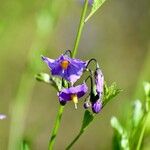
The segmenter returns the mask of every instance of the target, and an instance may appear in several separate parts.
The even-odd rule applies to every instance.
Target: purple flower
[[[102,104],[100,100],[96,100],[98,101],[92,103],[92,111],[95,113],[99,113],[100,112],[102,108]]]
[[[63,78],[64,78],[72,83],[76,82],[81,76],[83,72],[83,71],[86,67],[86,65],[87,63],[78,59],[73,59],[69,57],[66,55],[62,55],[57,59],[55,60],[42,56],[43,61],[46,63],[51,70],[52,75],[57,75],[62,77]]]
[[[77,108],[78,99],[83,96],[85,95],[88,90],[88,88],[86,84],[84,83],[81,85],[80,85],[73,87],[63,89],[62,91],[58,93],[60,103],[63,104],[64,104],[68,101],[73,101],[75,105],[75,108]]]
[[[2,114],[0,114],[0,120],[2,120],[6,118],[6,115]]]
[[[95,72],[95,81],[96,87],[96,91],[99,96],[100,97],[101,97],[103,92],[104,86],[104,77],[100,69],[98,67]]]

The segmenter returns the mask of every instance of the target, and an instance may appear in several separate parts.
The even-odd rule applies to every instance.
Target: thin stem
[[[57,134],[60,124],[62,116],[62,114],[64,110],[64,106],[60,105],[60,108],[59,108],[56,120],[54,126],[51,137],[49,142],[49,146],[48,150],[52,150],[56,139]]]
[[[72,53],[72,58],[74,58],[77,52],[78,46],[79,46],[79,42],[81,37],[82,29],[83,31],[85,17],[88,5],[88,0],[85,0],[83,10],[82,12],[80,21],[77,34],[76,37],[75,43],[74,46]]]
[[[74,139],[67,147],[66,150],[69,150],[80,137],[84,132],[84,130],[80,131],[79,133]]]
[[[150,112],[148,108],[149,106],[149,97],[146,97],[146,101],[145,112],[146,113],[144,118],[143,119],[143,124],[140,135],[136,149],[136,150],[140,150],[142,142],[144,135],[147,123],[147,120]]]
[[[95,12],[93,12],[89,14],[85,19],[84,23],[85,23],[92,17]]]
[[[148,114],[147,114],[144,119],[143,123],[143,127],[142,127],[139,139],[137,145],[136,150],[140,150],[142,142],[144,135],[146,127],[147,118]]]
[[[73,58],[74,58],[77,52],[77,50],[79,43],[80,39],[84,24],[84,20],[85,18],[86,12],[88,5],[88,0],[85,0],[83,10],[82,12],[80,21],[77,34],[73,50],[71,55],[72,57]],[[61,119],[64,108],[64,106],[60,106],[60,108],[59,108],[56,120],[52,133],[49,143],[49,148],[47,149],[52,150],[55,142],[59,126],[60,126]]]

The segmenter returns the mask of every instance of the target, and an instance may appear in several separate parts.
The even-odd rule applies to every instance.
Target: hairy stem
[[[81,38],[81,34],[83,30],[85,17],[88,5],[88,0],[85,0],[84,5],[81,16],[79,25],[78,30],[75,41],[74,47],[72,53],[72,57],[73,59],[76,55],[79,44],[80,38]]]

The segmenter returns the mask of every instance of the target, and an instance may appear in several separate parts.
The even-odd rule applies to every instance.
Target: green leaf
[[[123,128],[120,123],[116,117],[112,117],[111,120],[111,125],[121,136],[123,133]]]
[[[98,10],[106,0],[94,0],[93,3],[91,12],[94,12]]]
[[[85,20],[86,23],[88,19],[93,16],[93,13],[94,15],[96,11],[103,5],[106,0],[93,0],[92,8],[90,13]]]
[[[146,97],[145,106],[146,112],[149,112],[150,108],[149,109],[150,105],[150,83],[148,82],[144,82],[144,89]]]
[[[51,80],[53,84],[52,85],[59,91],[61,91],[62,87],[62,79],[61,79],[57,77],[51,77]]]
[[[136,100],[134,103],[133,108],[132,119],[132,123],[133,127],[137,127],[139,124],[144,114],[142,107],[142,104],[140,100]]]
[[[93,121],[94,117],[92,113],[90,111],[86,110],[84,114],[84,116],[82,124],[81,131],[82,131]]]
[[[120,143],[116,145],[118,146],[116,147],[120,146],[119,147],[118,149],[123,150],[129,150],[130,149],[129,146],[129,138],[127,132],[122,126],[116,117],[112,117],[111,120],[111,125],[114,129],[115,130],[115,134],[114,139],[115,137],[115,142]]]
[[[112,83],[112,85],[108,87],[106,83],[104,85],[104,92],[103,105],[104,106],[112,99],[119,94],[122,90],[117,87],[116,83]]]
[[[50,83],[50,75],[49,75],[46,73],[40,73],[36,75],[35,78],[39,81],[45,82],[46,83]]]
[[[47,73],[40,73],[36,75],[35,76],[36,80],[51,84],[51,85],[57,89],[59,92],[61,90],[62,86],[62,80],[60,78],[48,75]]]
[[[29,145],[27,141],[24,140],[22,141],[21,150],[30,150],[30,149]]]
[[[148,82],[144,82],[144,87],[145,95],[148,97],[150,97],[150,83]]]

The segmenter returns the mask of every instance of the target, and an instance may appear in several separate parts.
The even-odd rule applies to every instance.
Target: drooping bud
[[[98,100],[94,103],[92,103],[92,109],[93,113],[99,113],[100,112],[102,108],[102,104],[100,100]]]
[[[89,109],[87,108],[91,107],[91,103],[89,101],[85,101],[83,106],[84,106],[85,109]]]

